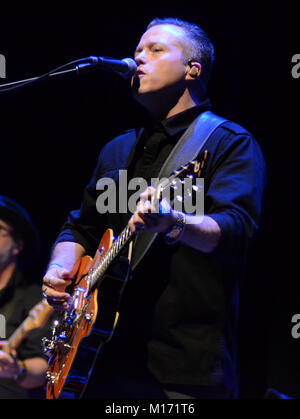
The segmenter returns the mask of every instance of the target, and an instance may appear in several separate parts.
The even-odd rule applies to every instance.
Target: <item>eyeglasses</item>
[[[2,225],[0,225],[0,236],[4,237],[7,236],[11,233],[12,233],[12,230],[9,228]]]

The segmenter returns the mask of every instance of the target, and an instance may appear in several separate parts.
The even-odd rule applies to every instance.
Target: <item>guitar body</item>
[[[106,253],[112,245],[113,237],[112,229],[107,229],[99,244],[94,260],[87,255],[80,260],[71,294],[74,299],[72,311],[63,313],[59,321],[53,326],[55,342],[48,342],[48,352],[50,352],[49,365],[47,376],[46,399],[67,398],[81,398],[87,384],[99,351],[102,345],[109,340],[113,333],[118,319],[117,304],[111,304],[111,298],[100,299],[102,305],[110,306],[109,312],[107,308],[97,320],[98,310],[98,295],[102,296],[101,285],[89,292],[89,274],[93,268]],[[114,299],[118,298],[126,277],[118,283],[118,289],[113,289]],[[103,283],[108,279],[106,289],[112,283],[111,278],[104,277]],[[107,292],[107,296],[112,294]]]

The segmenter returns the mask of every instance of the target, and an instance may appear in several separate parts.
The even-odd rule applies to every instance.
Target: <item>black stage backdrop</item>
[[[215,67],[209,90],[209,96],[214,106],[214,111],[243,125],[255,135],[265,155],[268,172],[268,187],[266,192],[262,227],[251,257],[247,280],[242,289],[241,312],[241,398],[263,398],[267,389],[271,387],[291,397],[300,398],[300,340],[292,337],[292,316],[300,312],[300,297],[296,266],[299,230],[297,205],[299,196],[296,181],[298,162],[300,79],[292,77],[292,57],[300,52],[295,7],[287,2],[274,5],[236,4],[208,2],[189,2],[186,7],[164,2],[159,5],[135,3],[121,6],[114,2],[104,7],[101,2],[86,2],[75,4],[44,2],[35,7],[17,4],[2,9],[0,22],[0,53],[6,57],[6,78],[0,79],[1,84],[42,74],[72,60],[92,55],[116,57],[120,59],[132,55],[135,47],[148,22],[155,17],[172,16],[198,23],[206,30],[215,45],[216,55]],[[43,244],[42,256],[36,266],[38,281],[42,278],[52,244],[69,210],[78,207],[83,189],[91,176],[100,149],[115,134],[133,126],[139,116],[139,110],[130,97],[129,84],[117,75],[106,72],[95,72],[87,74],[49,81],[0,95],[1,112],[0,183],[0,194],[9,196],[27,209],[39,229]]]

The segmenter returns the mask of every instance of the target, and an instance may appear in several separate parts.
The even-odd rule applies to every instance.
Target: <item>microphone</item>
[[[87,60],[89,62],[86,64],[82,64],[78,66],[80,68],[91,65],[105,69],[114,71],[118,73],[123,77],[128,79],[134,75],[137,70],[137,65],[133,58],[125,58],[121,60],[103,57],[91,56],[83,60]]]

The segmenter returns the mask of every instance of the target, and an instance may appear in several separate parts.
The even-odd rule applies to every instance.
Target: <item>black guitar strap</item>
[[[186,130],[178,141],[159,172],[158,179],[169,177],[172,172],[188,162],[195,159],[199,154],[204,145],[213,133],[219,126],[228,121],[220,116],[216,115],[210,111],[206,111],[196,118],[190,126]],[[132,270],[134,270],[146,253],[155,239],[158,233],[144,233],[137,236],[134,244],[131,263]]]

